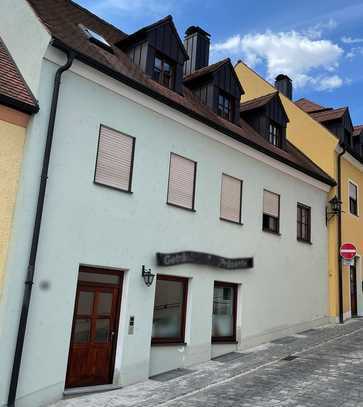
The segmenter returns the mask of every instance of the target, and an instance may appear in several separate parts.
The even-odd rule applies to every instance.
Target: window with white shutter
[[[266,190],[263,190],[263,230],[274,233],[279,233],[280,221],[279,217],[280,215],[280,197],[279,195]]]
[[[196,162],[173,153],[171,153],[170,160],[168,194],[167,203],[173,205],[189,209],[194,210],[195,185],[196,173]]]
[[[241,223],[241,209],[242,187],[242,181],[234,177],[224,174],[222,174],[221,199],[220,218],[226,220],[237,223]]]
[[[94,182],[97,183],[121,190],[129,192],[131,191],[132,172],[135,138],[101,125],[100,130],[98,150]]]

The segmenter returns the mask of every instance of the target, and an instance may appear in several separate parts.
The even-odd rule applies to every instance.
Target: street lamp
[[[335,216],[342,212],[342,201],[339,200],[337,196],[334,196],[329,202],[329,208],[326,208],[326,221],[328,224],[328,221],[332,219]]]
[[[144,264],[142,267],[142,276],[146,285],[146,286],[150,287],[152,284],[155,276],[156,275],[151,273],[151,269],[146,269],[145,266]]]

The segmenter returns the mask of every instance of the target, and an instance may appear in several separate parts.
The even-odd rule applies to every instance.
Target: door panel
[[[357,293],[356,274],[356,266],[354,265],[350,267],[350,286],[351,306],[351,311],[352,317],[353,317],[357,316],[358,312],[357,311]]]
[[[118,313],[120,298],[120,287],[102,283],[92,282],[79,282],[77,290],[75,309],[69,356],[68,367],[66,382],[66,387],[74,387],[98,385],[112,383],[112,378],[113,364],[115,348],[115,341],[118,321]]]

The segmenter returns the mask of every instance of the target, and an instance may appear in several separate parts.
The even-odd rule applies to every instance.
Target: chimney
[[[286,75],[282,74],[279,74],[275,79],[275,88],[291,100],[292,100],[293,92],[293,87],[291,79]]]
[[[185,62],[184,67],[184,76],[187,76],[200,69],[209,65],[209,60],[210,35],[199,27],[197,26],[191,26],[186,30],[185,34],[184,45],[186,49],[189,59]]]

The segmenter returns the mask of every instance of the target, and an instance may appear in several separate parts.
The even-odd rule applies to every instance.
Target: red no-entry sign
[[[351,260],[356,256],[357,252],[356,247],[351,243],[343,243],[340,249],[340,254],[343,259],[347,260]]]

